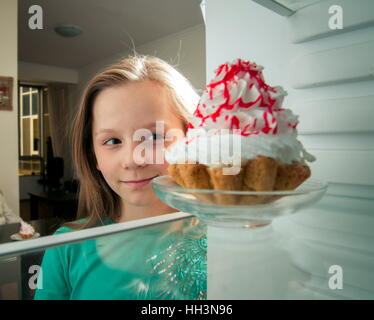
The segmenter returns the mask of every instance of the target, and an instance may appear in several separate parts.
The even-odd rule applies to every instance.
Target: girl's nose
[[[127,143],[123,149],[123,153],[121,155],[121,166],[126,169],[135,169],[137,168],[146,166],[147,162],[147,160],[145,156],[139,147],[139,142],[135,141],[131,141]]]

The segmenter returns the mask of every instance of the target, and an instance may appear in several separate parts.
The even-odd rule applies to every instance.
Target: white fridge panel
[[[263,231],[262,240],[256,239],[252,230],[218,230],[212,227],[208,231],[208,298],[224,298],[259,299],[263,298],[290,299],[320,298],[325,299],[374,298],[374,279],[370,272],[374,267],[374,256],[372,246],[374,238],[374,213],[373,188],[374,182],[373,105],[372,52],[374,37],[374,28],[370,27],[374,15],[363,6],[356,6],[355,17],[348,17],[350,10],[345,10],[347,30],[340,31],[324,30],[328,27],[329,13],[324,6],[325,15],[318,17],[321,7],[317,10],[313,5],[301,10],[289,18],[283,17],[251,1],[238,0],[228,3],[224,0],[209,0],[206,4],[207,81],[211,78],[215,69],[222,63],[239,58],[250,60],[264,66],[264,78],[269,85],[282,85],[288,92],[284,105],[300,116],[300,139],[305,141],[305,147],[318,158],[312,165],[312,176],[331,183],[329,193],[318,205],[293,216],[274,221],[272,228]],[[328,268],[338,264],[343,270],[343,288],[330,288],[331,273]],[[296,16],[303,17],[306,28],[294,28]],[[337,0],[333,4],[346,6],[347,0]],[[321,1],[326,6],[333,1]],[[302,16],[304,10],[312,13]],[[372,2],[363,0],[370,7]]]

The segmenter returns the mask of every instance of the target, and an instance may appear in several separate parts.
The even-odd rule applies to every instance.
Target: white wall
[[[0,111],[0,177],[0,189],[3,190],[9,206],[17,214],[19,214],[19,193],[18,170],[18,127],[17,116],[18,112],[17,99],[17,12],[17,1],[11,0],[2,0],[0,10],[0,37],[1,41],[0,60],[0,76],[13,77],[14,84],[13,91],[13,111]]]
[[[226,230],[224,234],[235,246],[222,249],[222,231],[211,228],[208,234],[208,274],[208,297],[213,298],[343,298],[374,298],[374,279],[370,272],[374,266],[372,243],[374,239],[374,172],[372,168],[374,157],[373,97],[374,85],[372,74],[374,28],[369,26],[366,12],[373,12],[374,2],[363,0],[358,7],[355,2],[346,0],[327,0],[319,3],[316,11],[310,7],[287,19],[249,0],[234,0],[228,6],[226,0],[208,0],[206,6],[207,81],[212,77],[214,69],[224,62],[239,58],[251,60],[265,67],[263,76],[269,85],[282,85],[288,92],[284,105],[300,115],[299,137],[308,151],[317,156],[317,161],[312,164],[312,177],[330,182],[328,193],[320,203],[293,216],[276,220],[273,224],[274,230],[286,239],[284,248],[290,255],[288,262],[284,253],[283,259],[270,257],[270,246],[259,252],[249,246],[238,245],[249,238],[251,230]],[[329,16],[328,9],[331,4],[342,4],[347,30],[333,32],[326,32]],[[344,269],[344,290],[333,291],[328,288],[329,267],[335,263]],[[364,24],[357,23],[362,17],[367,20]],[[257,265],[266,261],[266,269]],[[308,33],[303,40],[302,30]],[[312,39],[306,38],[315,31]]]
[[[135,48],[137,53],[142,54],[154,55],[170,63],[174,66],[191,81],[192,85],[197,89],[202,89],[205,85],[205,29],[204,25],[200,25],[186,29],[181,32],[167,36],[145,44]],[[98,72],[105,67],[115,62],[121,58],[133,54],[132,50],[129,50],[107,58],[79,69],[79,91],[82,92],[88,81]]]
[[[18,61],[18,75],[20,80],[34,81],[41,82],[56,82],[78,84],[78,71],[73,69],[40,64]]]
[[[186,77],[187,77],[196,89],[203,89],[206,83],[205,78],[205,25],[199,25],[180,32],[151,42],[143,45],[137,48],[138,53],[157,56],[177,67],[178,70]]]

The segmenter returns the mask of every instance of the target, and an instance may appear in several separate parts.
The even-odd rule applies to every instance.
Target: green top
[[[112,300],[129,299],[206,299],[206,226],[193,224],[193,218],[183,220],[183,226],[177,230],[170,230],[174,223],[164,223],[151,227],[134,230],[58,247],[46,250],[42,264],[42,269],[34,299],[45,299],[49,300],[58,299],[82,299],[86,300],[97,299],[108,299]],[[63,227],[56,231],[56,234],[73,231],[71,228]],[[106,220],[105,224],[113,224],[111,220]]]

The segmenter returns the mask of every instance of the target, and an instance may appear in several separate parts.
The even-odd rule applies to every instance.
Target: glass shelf
[[[322,1],[324,0],[251,0],[266,8],[274,12],[283,16],[290,16],[297,12],[297,11],[302,9],[306,7],[317,3]]]
[[[297,11],[311,5],[313,5],[319,2],[324,1],[322,0],[276,0],[273,2],[277,2],[286,7],[294,11]]]
[[[207,253],[206,234],[206,226],[193,216],[179,212],[158,217],[104,226],[78,231],[74,231],[61,227],[54,235],[41,237],[36,239],[0,244],[0,299],[14,298],[19,299],[98,299],[138,299],[142,300],[155,299],[169,300],[176,299],[206,299],[207,294],[206,277],[206,257]],[[42,276],[36,281],[42,269]]]

